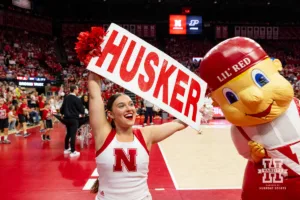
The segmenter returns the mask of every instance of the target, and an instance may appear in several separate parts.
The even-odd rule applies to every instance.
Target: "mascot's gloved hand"
[[[261,161],[265,156],[266,158],[266,152],[264,148],[261,144],[258,143],[253,141],[249,141],[248,144],[250,148],[251,157],[254,162],[257,163],[261,162]]]

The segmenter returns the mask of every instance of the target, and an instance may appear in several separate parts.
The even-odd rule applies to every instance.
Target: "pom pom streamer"
[[[84,63],[86,67],[90,61],[92,57],[99,56],[101,55],[101,47],[100,45],[102,44],[105,33],[104,29],[100,27],[92,27],[90,32],[81,32],[78,37],[77,36],[78,41],[75,46],[75,50],[80,61]]]
[[[213,103],[212,99],[208,97],[205,97],[203,106],[200,110],[201,116],[201,121],[204,123],[206,123],[213,118],[214,114],[214,111],[212,103]]]

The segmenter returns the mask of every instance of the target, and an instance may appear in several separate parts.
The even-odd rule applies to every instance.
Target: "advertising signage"
[[[27,87],[44,87],[47,81],[47,79],[43,77],[30,77],[18,76],[17,78],[18,82],[18,86]]]

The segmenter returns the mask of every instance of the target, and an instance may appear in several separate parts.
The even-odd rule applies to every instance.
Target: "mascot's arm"
[[[247,159],[251,160],[256,163],[259,163],[265,156],[266,158],[266,153],[264,147],[260,144],[256,142],[252,141],[248,141],[239,131],[235,126],[232,126],[231,129],[231,136],[237,150],[240,155]]]
[[[258,143],[253,141],[249,141],[248,144],[250,148],[252,161],[254,161],[256,163],[260,163],[262,159],[266,157],[266,152],[264,148],[261,144]]]
[[[248,145],[248,142],[238,130],[235,126],[231,126],[231,136],[234,144],[237,150],[240,155],[247,159],[251,159],[251,154],[250,149]]]

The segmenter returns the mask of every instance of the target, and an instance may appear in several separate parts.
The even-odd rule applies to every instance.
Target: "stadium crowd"
[[[43,103],[50,102],[51,111],[54,113],[58,111],[64,96],[70,92],[69,89],[71,84],[75,84],[79,86],[79,96],[83,97],[88,94],[87,87],[87,71],[77,59],[74,49],[76,38],[64,38],[64,49],[60,49],[67,57],[67,64],[64,68],[59,62],[57,56],[59,49],[55,48],[56,39],[48,36],[7,28],[1,28],[0,33],[0,97],[4,98],[10,110],[9,119],[9,130],[15,129],[17,119],[18,109],[22,103],[23,99],[28,99],[28,106],[30,110],[27,121],[29,125],[38,124],[40,119],[39,114],[39,110],[43,107]],[[284,69],[281,73],[293,85],[296,97],[300,98],[300,55],[299,42],[284,40],[276,41],[262,41],[260,42],[269,55],[282,61]],[[191,70],[197,74],[199,62],[193,59],[193,57],[200,57],[204,56],[206,52],[214,46],[214,42],[206,40],[199,41],[191,40],[181,37],[172,37],[164,40],[165,46],[162,50]],[[44,77],[48,80],[53,80],[60,78],[64,83],[57,87],[51,87],[50,92],[43,94],[38,94],[34,89],[29,92],[25,88],[17,87],[15,80],[18,76],[23,77]],[[106,99],[112,94],[119,92],[124,92],[125,89],[107,80],[102,83],[103,98]],[[140,109],[144,107],[144,100],[135,95],[136,108]],[[154,39],[147,41],[158,47],[158,41]]]

